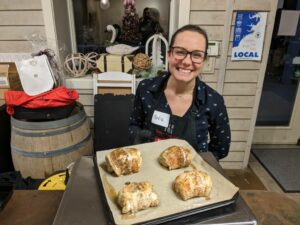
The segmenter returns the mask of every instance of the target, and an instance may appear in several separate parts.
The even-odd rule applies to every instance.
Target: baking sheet
[[[144,222],[166,217],[195,209],[199,209],[204,208],[209,209],[210,204],[211,205],[218,208],[217,203],[225,202],[233,199],[239,188],[234,185],[207,163],[202,158],[186,141],[177,139],[168,139],[162,141],[130,146],[140,150],[143,158],[143,163],[139,173],[118,177],[107,172],[104,167],[105,161],[105,156],[114,149],[103,151],[98,151],[96,154],[96,162],[100,177],[101,184],[104,190],[107,202],[111,211],[115,224],[122,225],[142,223]],[[121,214],[121,210],[118,206],[117,203],[112,200],[116,193],[123,187],[126,182],[138,182],[145,181],[148,180],[153,184],[154,191],[158,194],[160,202],[159,206],[140,211],[133,215],[125,215]],[[213,187],[210,196],[190,199],[186,201],[181,200],[175,193],[172,188],[172,184],[177,176],[185,171],[193,170],[194,169],[201,170],[207,172],[212,178]],[[160,153],[168,147],[173,145],[178,145],[187,147],[192,150],[193,158],[192,165],[189,167],[170,171],[159,164],[158,159]]]

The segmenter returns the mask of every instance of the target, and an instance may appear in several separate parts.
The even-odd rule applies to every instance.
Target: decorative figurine
[[[112,34],[109,44],[114,44],[115,42],[119,42],[119,38],[121,33],[121,29],[119,25],[118,24],[114,24],[112,25],[107,25],[106,28],[105,32],[112,32]]]
[[[96,69],[97,67],[97,66],[96,62],[99,57],[99,54],[95,52],[90,52],[86,54],[85,57],[87,59],[88,63],[88,68],[91,69]]]
[[[145,48],[145,52],[148,56],[149,54],[149,45],[152,40],[152,50],[150,58],[151,58],[153,67],[157,69],[155,70],[160,70],[162,69],[166,71],[168,70],[167,66],[168,66],[167,56],[168,50],[168,43],[166,39],[160,34],[156,34],[152,36],[147,40]],[[165,62],[164,64],[163,59],[162,50],[164,49],[165,53]],[[164,47],[164,48],[162,48],[162,41],[165,46]]]
[[[147,55],[143,53],[139,53],[135,55],[133,59],[133,65],[135,69],[142,70],[146,70],[150,68],[151,66],[151,61],[148,55]]]
[[[74,53],[76,54],[71,54],[67,56],[64,63],[64,67],[67,72],[73,77],[80,77],[86,75],[87,71],[89,70],[89,66],[88,59],[81,53]]]
[[[137,45],[140,43],[141,39],[141,35],[139,31],[139,17],[136,11],[135,5],[135,1],[133,0],[124,0],[123,2],[125,13],[122,20],[122,32],[120,36],[120,42],[123,43],[131,45]]]
[[[142,44],[145,45],[146,41],[153,35],[158,33],[162,33],[164,32],[163,29],[160,24],[160,14],[158,10],[154,8],[150,8],[146,7],[143,11],[143,17],[140,18],[140,21],[139,30],[142,36]]]

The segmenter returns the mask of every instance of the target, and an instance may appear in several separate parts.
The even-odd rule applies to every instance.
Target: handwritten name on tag
[[[151,122],[154,124],[164,127],[168,127],[169,122],[170,118],[170,114],[169,114],[155,110],[152,117]]]

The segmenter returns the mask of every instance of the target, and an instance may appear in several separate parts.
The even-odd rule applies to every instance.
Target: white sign
[[[234,29],[233,46],[231,60],[247,60],[260,61],[262,53],[264,37],[267,18],[267,12],[237,12],[236,17]]]

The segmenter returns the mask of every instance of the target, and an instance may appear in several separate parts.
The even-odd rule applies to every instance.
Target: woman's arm
[[[224,103],[223,97],[222,97],[218,104],[217,110],[215,112],[212,116],[211,125],[209,128],[210,138],[209,149],[214,155],[217,159],[218,160],[223,158],[227,156],[229,151],[231,139],[231,134],[230,129],[229,120],[226,107]]]

